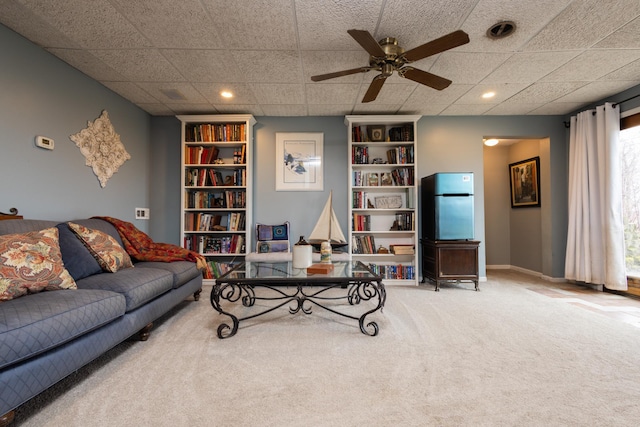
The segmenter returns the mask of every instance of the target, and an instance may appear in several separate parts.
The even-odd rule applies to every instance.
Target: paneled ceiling
[[[0,0],[0,22],[153,115],[216,113],[249,113],[259,116],[311,116],[357,114],[486,115],[561,115],[640,84],[640,0],[180,0]],[[407,50],[460,29],[469,34],[469,43],[415,62],[410,65],[454,81],[442,92],[394,75],[387,80],[376,100],[367,104],[361,101],[376,71],[345,76],[321,82],[312,82],[310,76],[369,65],[367,52],[348,34],[349,29],[368,30],[377,40],[392,36]],[[516,23],[515,33],[497,41],[489,38],[486,31],[494,24],[506,20]],[[228,100],[220,96],[221,90],[229,90],[235,95]],[[496,94],[487,100],[480,95],[491,90]]]

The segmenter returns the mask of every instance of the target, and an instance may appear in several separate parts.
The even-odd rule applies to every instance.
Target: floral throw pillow
[[[11,234],[0,236],[0,301],[7,301],[31,293],[35,293],[45,290],[76,289],[76,283],[64,266],[60,250],[58,236],[58,229],[54,227],[42,230],[19,234]]]
[[[70,228],[83,243],[91,253],[104,271],[114,273],[120,269],[133,267],[131,259],[127,252],[118,243],[113,237],[101,231],[85,227],[76,223],[68,222]]]

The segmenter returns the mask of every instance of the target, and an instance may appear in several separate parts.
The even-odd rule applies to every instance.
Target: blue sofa
[[[104,273],[91,254],[65,224],[52,221],[15,219],[0,222],[0,235],[22,233],[54,227],[58,228],[61,253],[64,265],[76,282],[78,290],[45,291],[0,302],[0,427],[11,423],[14,417],[14,409],[125,340],[137,334],[142,341],[147,339],[154,321],[191,295],[198,301],[202,286],[202,275],[193,262],[181,261],[168,263],[158,262],[138,262],[131,268],[122,269],[114,273]],[[83,219],[72,222],[110,234],[122,246],[122,241],[113,225],[100,219]]]

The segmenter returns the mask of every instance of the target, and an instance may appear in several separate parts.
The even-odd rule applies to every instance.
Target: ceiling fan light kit
[[[375,101],[387,78],[396,71],[399,76],[433,88],[437,90],[443,90],[453,82],[447,79],[407,65],[408,64],[462,45],[469,42],[469,35],[461,30],[456,31],[407,51],[400,47],[396,39],[392,37],[388,37],[377,42],[368,31],[352,29],[347,32],[370,54],[369,66],[362,67],[320,75],[312,76],[311,80],[316,82],[358,73],[363,73],[373,70],[381,72],[372,81],[362,101],[363,103]]]

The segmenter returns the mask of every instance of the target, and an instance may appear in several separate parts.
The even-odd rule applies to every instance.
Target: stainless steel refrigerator
[[[436,174],[421,178],[422,231],[422,237],[431,240],[474,240],[474,190],[473,173],[446,172]]]

